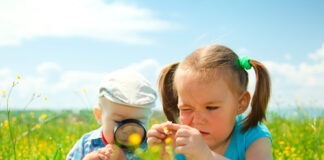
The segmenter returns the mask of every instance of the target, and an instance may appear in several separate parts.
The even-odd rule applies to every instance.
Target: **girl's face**
[[[114,142],[114,129],[118,122],[119,122],[126,119],[136,119],[144,123],[145,127],[147,127],[150,114],[150,109],[145,108],[135,107],[119,104],[110,101],[105,98],[101,98],[103,99],[100,99],[101,107],[99,113],[96,114],[96,109],[95,111],[96,117],[98,122],[102,125],[103,129],[103,133],[106,140],[109,144],[113,144]]]
[[[224,78],[220,72],[214,74],[213,78],[202,80],[202,75],[196,72],[191,72],[180,70],[176,71],[175,86],[178,93],[178,107],[180,111],[180,117],[181,123],[190,126],[199,130],[205,141],[212,150],[224,145],[227,141],[226,140],[230,135],[234,127],[236,115],[238,114],[240,106],[240,98],[238,94],[233,94],[228,85],[231,83],[226,83]]]

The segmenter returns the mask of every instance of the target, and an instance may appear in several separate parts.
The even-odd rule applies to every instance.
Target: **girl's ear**
[[[244,91],[241,96],[239,100],[239,104],[237,112],[237,115],[244,113],[247,109],[249,105],[250,99],[251,97],[249,92],[248,91]]]
[[[102,124],[102,119],[101,121],[102,116],[101,109],[98,107],[94,107],[94,114],[98,123],[101,124]]]

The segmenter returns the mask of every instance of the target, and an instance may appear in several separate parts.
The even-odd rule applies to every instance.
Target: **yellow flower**
[[[290,150],[292,151],[290,152],[294,152],[296,150],[293,146]]]
[[[49,140],[52,140],[52,137],[49,137]]]
[[[141,142],[141,136],[139,134],[135,133],[134,133],[130,135],[128,139],[128,142],[132,145],[139,145]]]
[[[173,131],[169,129],[166,127],[164,129],[164,133],[167,135],[173,134]]]
[[[9,98],[6,100],[9,102],[12,100]]]
[[[21,78],[18,74],[17,79],[21,79]]]
[[[42,114],[41,117],[44,119],[46,119],[47,115],[46,114]]]
[[[284,141],[280,141],[279,144],[283,145],[284,143]]]
[[[18,119],[16,117],[12,117],[12,121],[16,122],[15,121]]]
[[[36,124],[36,128],[40,129],[39,128],[42,126],[40,124]]]
[[[284,153],[285,154],[288,156],[290,154],[288,150],[285,150]]]
[[[7,127],[8,127],[9,123],[8,124],[8,120],[5,120],[4,122],[4,126]]]
[[[172,138],[171,137],[167,137],[165,140],[166,145],[167,144],[171,144],[172,142]]]
[[[82,89],[82,92],[87,92],[87,90],[86,89]]]
[[[45,100],[48,100],[48,97],[45,97]]]
[[[5,94],[6,91],[4,90],[2,90],[2,94]]]
[[[300,95],[298,94],[296,94],[296,98],[300,98]]]

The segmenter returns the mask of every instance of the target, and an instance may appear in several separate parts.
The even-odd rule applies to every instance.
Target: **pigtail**
[[[243,132],[248,130],[251,127],[257,126],[258,122],[261,122],[266,119],[266,114],[265,116],[267,106],[269,101],[271,89],[271,85],[269,73],[268,72],[264,65],[257,61],[253,60],[249,60],[249,62],[254,69],[256,76],[256,82],[255,91],[252,99],[251,106],[252,107],[251,111],[244,121],[246,122],[242,130]]]
[[[173,63],[163,68],[160,74],[158,82],[159,90],[161,96],[163,108],[163,110],[168,120],[174,122],[172,123],[176,123],[179,116],[179,110],[177,106],[178,102],[178,97],[175,89],[174,88],[174,76],[175,72],[179,65],[179,62],[175,62],[177,63]]]

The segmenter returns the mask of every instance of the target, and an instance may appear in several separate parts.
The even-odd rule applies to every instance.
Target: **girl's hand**
[[[149,147],[154,145],[162,143],[165,138],[166,138],[166,133],[165,135],[164,130],[166,123],[162,123],[164,124],[154,124],[148,132],[147,135],[147,143]]]
[[[111,160],[109,159],[116,160],[114,159],[121,160],[126,160],[126,157],[122,150],[118,147],[114,145],[109,144],[102,148],[96,151],[94,151],[86,155],[83,160]]]
[[[183,154],[185,155],[187,159],[202,159],[200,160],[207,159],[211,159],[214,157],[214,153],[210,150],[208,146],[205,142],[199,130],[196,129],[185,125],[175,124],[166,124],[165,126],[168,128],[176,131],[175,135],[175,139],[176,147],[175,152],[179,154]]]

